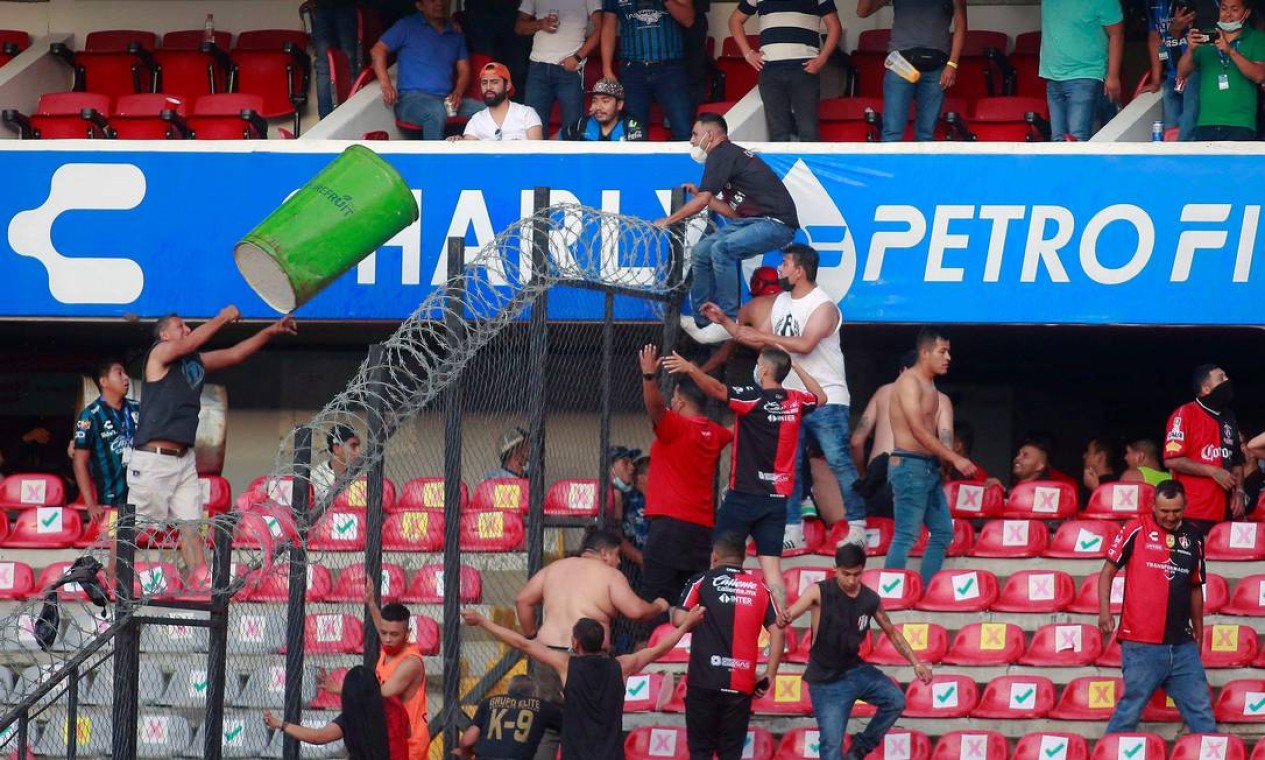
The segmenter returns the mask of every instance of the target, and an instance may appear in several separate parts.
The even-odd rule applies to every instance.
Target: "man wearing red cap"
[[[514,92],[509,69],[501,63],[491,62],[484,66],[479,75],[479,83],[486,109],[473,115],[467,124],[462,138],[453,137],[449,139],[508,141],[513,140],[543,140],[542,120],[533,108],[508,100]]]

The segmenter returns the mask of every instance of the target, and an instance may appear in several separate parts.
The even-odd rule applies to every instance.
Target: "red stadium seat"
[[[187,125],[194,139],[207,140],[252,139],[265,139],[267,135],[267,124],[262,115],[264,103],[259,96],[250,94],[226,93],[202,96],[194,102],[192,114],[187,120]]]
[[[924,663],[935,664],[943,660],[949,648],[947,632],[943,626],[936,623],[896,623],[895,628],[902,633],[906,641]],[[886,634],[880,632],[877,642],[870,653],[863,658],[868,662],[878,665],[908,665],[907,660],[900,654]]]
[[[883,105],[881,97],[851,97],[820,100],[818,113],[820,138],[823,142],[878,142],[881,137],[881,116]]]
[[[243,594],[239,597],[246,601],[259,602],[286,602],[289,598],[289,566],[283,562],[252,572],[248,577]],[[332,592],[333,582],[330,570],[322,564],[310,563],[306,565],[306,600],[310,602],[322,602],[327,600]]]
[[[1253,522],[1224,522],[1215,524],[1205,539],[1205,557],[1210,560],[1249,561],[1265,559],[1265,523]]]
[[[518,514],[502,511],[468,513],[461,516],[460,533],[460,545],[463,550],[496,552],[513,551],[521,549],[524,539],[524,527],[522,518]]]
[[[444,570],[442,564],[429,564],[421,567],[413,575],[403,595],[403,601],[437,604],[443,603],[444,597]],[[482,602],[482,577],[478,569],[463,564],[460,568],[459,590],[461,603],[476,604]]]
[[[980,730],[976,731],[950,731],[939,738],[930,756],[932,760],[1006,760],[1009,753],[1009,746],[1003,734],[989,730]]]
[[[410,551],[431,552],[443,550],[445,521],[443,512],[425,510],[394,513],[386,516],[383,532],[383,549],[390,551]]]
[[[1098,573],[1085,577],[1082,582],[1075,598],[1069,606],[1066,611],[1081,614],[1098,614],[1099,610],[1098,581]],[[1114,577],[1111,589],[1111,597],[1109,607],[1111,612],[1120,613],[1123,599],[1125,574],[1121,572]]]
[[[664,702],[660,709],[662,712],[673,713],[683,713],[685,710],[685,698],[687,690],[687,678],[680,678],[676,683],[668,700]]]
[[[724,100],[699,104],[696,113],[714,113],[723,116],[735,105],[737,101]]]
[[[821,757],[820,750],[820,732],[815,728],[795,728],[783,734],[776,755],[777,760],[804,760]],[[844,748],[848,746],[847,736],[845,736]]]
[[[976,665],[1013,664],[1022,656],[1026,643],[1024,630],[1016,624],[1003,622],[977,622],[965,626],[956,633],[952,644],[944,658],[945,663],[961,665]]]
[[[1095,661],[1095,665],[1100,668],[1120,669],[1122,666],[1122,651],[1120,643],[1117,636],[1113,635],[1106,643],[1103,651]]]
[[[804,634],[795,641],[793,637],[794,628],[788,628],[784,631],[787,635],[787,647],[788,651],[783,661],[801,664],[807,663],[812,646],[812,628],[805,629]],[[867,635],[863,638],[858,651],[858,656],[863,662],[871,659],[874,646],[872,637]]]
[[[1008,495],[1003,514],[1006,518],[1025,519],[1060,520],[1075,517],[1078,508],[1076,488],[1071,484],[1059,481],[1029,481],[1015,484]]]
[[[996,600],[998,595],[998,584],[996,576],[985,570],[955,570],[941,570],[931,580],[923,596],[915,605],[915,609],[934,611],[946,611],[963,612],[988,610]]]
[[[660,673],[643,673],[628,676],[625,682],[625,690],[623,708],[624,713],[632,713],[656,711],[661,700],[670,696],[673,680],[671,675],[665,676]]]
[[[1105,557],[1107,549],[1119,529],[1118,525],[1100,520],[1069,520],[1060,525],[1049,547],[1041,555],[1048,558],[1099,559]]]
[[[41,570],[38,578],[27,579],[27,590],[30,596],[37,596],[48,590],[54,582],[60,579],[71,566],[71,561],[59,561],[48,564]],[[59,599],[67,601],[72,600],[87,600],[88,596],[78,583],[68,583],[57,588],[57,595]],[[15,564],[14,573],[14,581],[18,583],[21,570],[15,566],[21,563],[10,563]],[[33,570],[27,565],[25,574],[32,574]],[[28,596],[14,596],[5,598],[22,599]],[[113,594],[111,589],[108,593]]]
[[[1039,55],[1041,44],[1041,33],[1039,30],[1021,33],[1016,36],[1013,50],[1013,54],[1030,55]]]
[[[1027,651],[1019,660],[1019,664],[1040,667],[1082,667],[1090,665],[1102,654],[1103,648],[1101,633],[1096,626],[1079,623],[1052,623],[1041,626],[1035,633]]]
[[[182,97],[156,93],[120,95],[109,118],[108,136],[117,139],[136,139],[143,140],[166,139],[183,139],[185,135],[178,121],[162,119],[162,111],[172,110],[182,118],[186,113],[185,101]]]
[[[1051,732],[1026,734],[1018,739],[1012,760],[1089,760],[1089,744],[1085,737],[1078,734]]]
[[[1045,522],[1036,520],[989,520],[983,526],[971,551],[971,556],[986,558],[1026,558],[1040,556],[1049,544],[1049,530]]]
[[[991,607],[994,611],[1007,612],[1058,612],[1067,608],[1073,601],[1075,594],[1075,586],[1072,578],[1068,573],[1056,570],[1042,571],[1019,571],[1009,576],[999,596]]]
[[[1201,660],[1206,668],[1233,668],[1248,667],[1256,657],[1259,649],[1257,632],[1252,626],[1233,624],[1215,624],[1204,627],[1201,654]]]
[[[471,505],[471,511],[484,511],[499,510],[515,512],[526,515],[528,508],[528,481],[524,478],[492,478],[481,482],[476,486]]]
[[[630,731],[625,739],[624,749],[627,760],[688,760],[689,754],[686,737],[686,729],[682,726],[641,726]]]
[[[273,477],[269,476],[260,476],[251,481],[247,488],[251,503],[266,502],[288,507],[293,504],[294,480],[292,476]],[[234,102],[243,102],[240,96],[230,95],[199,99],[195,106],[194,114],[198,114],[198,107],[219,110],[222,105],[227,113],[232,111],[227,106]],[[314,493],[308,485],[309,505],[314,503]]]
[[[599,481],[592,479],[568,479],[554,482],[547,491],[544,508],[544,513],[549,515],[571,517],[596,517],[599,512]],[[614,500],[614,491],[612,487],[606,504],[611,505]]]
[[[1056,706],[1050,712],[1048,717],[1059,720],[1074,720],[1105,721],[1109,719],[1119,698],[1123,695],[1123,682],[1120,678],[1097,676],[1073,678],[1064,689]]]
[[[338,551],[363,551],[366,543],[366,517],[363,511],[351,509],[329,509],[314,525],[309,536],[309,547],[315,550]]]
[[[867,556],[886,556],[894,535],[894,520],[889,518],[871,517],[866,519],[866,550]],[[846,521],[840,520],[832,527],[831,534],[835,535],[835,529],[839,528],[841,532],[845,532],[848,528]],[[829,541],[823,546],[823,550],[829,550],[832,557],[837,543],[836,541]]]
[[[199,485],[204,506],[204,512],[208,515],[212,516],[225,513],[231,510],[233,504],[231,486],[224,477],[212,475],[199,476]]]
[[[1033,675],[1009,675],[995,678],[986,685],[977,706],[971,713],[972,719],[1027,720],[1043,718],[1055,704],[1055,686],[1049,678]]]
[[[37,590],[34,580],[34,574],[31,566],[23,562],[11,561],[0,561],[0,600],[22,600]]]
[[[1229,600],[1229,588],[1225,578],[1217,574],[1209,573],[1206,578],[1203,586],[1204,606],[1204,614],[1212,614],[1220,612]]]
[[[29,35],[25,31],[6,29],[0,29],[0,66],[4,65],[29,47]]]
[[[887,54],[888,44],[890,40],[890,29],[870,29],[859,33],[856,50],[849,54],[849,65],[852,70],[852,95],[857,96],[882,97],[882,82],[885,71],[883,64]]]
[[[399,499],[395,503],[394,508],[399,511],[422,510],[431,510],[442,511],[444,507],[444,477],[424,477],[412,479],[404,483]],[[460,511],[467,511],[469,500],[469,493],[466,485],[463,481],[460,485]]]
[[[903,716],[909,718],[965,718],[976,707],[978,700],[977,686],[973,680],[967,676],[936,674],[929,685],[918,680],[912,681],[906,692],[906,706]]]
[[[134,568],[135,572],[133,586],[133,594],[139,597],[160,598],[170,598],[176,596],[183,588],[179,572],[173,563],[165,563],[137,562]]]
[[[342,509],[365,509],[367,505],[367,477],[362,477],[353,481],[335,497],[332,507]],[[396,486],[392,480],[384,477],[383,482],[382,507],[388,512],[395,510],[396,496]]]
[[[1265,615],[1265,575],[1258,574],[1245,576],[1239,579],[1235,586],[1228,602],[1220,611],[1223,614],[1260,617]]]
[[[946,553],[946,557],[958,557],[968,555],[974,543],[975,533],[969,521],[965,519],[953,519],[953,537]],[[921,531],[918,539],[908,553],[910,557],[922,557],[929,539],[929,534],[925,527]]]
[[[1004,85],[1002,69],[993,59],[1004,59],[1010,42],[1006,34],[1001,32],[971,29],[967,31],[967,36],[958,63],[957,79],[953,89],[954,96],[974,100],[1003,94]]]
[[[716,67],[725,75],[724,99],[736,101],[741,99],[758,85],[759,73],[747,61],[740,57],[721,56],[715,60]]]
[[[758,640],[758,653],[757,658],[758,662],[763,663],[767,662],[771,649],[771,638],[767,629],[762,628]],[[789,627],[783,631],[784,635],[783,646],[783,658],[788,651],[793,651],[798,647],[797,635],[794,629]]]
[[[60,506],[65,504],[65,490],[61,479],[57,476],[37,473],[17,473],[0,480],[0,509],[13,510],[41,506]]]
[[[1096,742],[1090,760],[1119,760],[1124,757],[1130,760],[1165,760],[1167,748],[1163,739],[1158,735],[1147,733],[1123,733],[1104,736]]]
[[[911,570],[881,570],[876,569],[863,571],[862,582],[876,592],[882,598],[885,609],[891,611],[911,608],[921,598],[923,590],[920,576]]]
[[[315,613],[306,615],[304,634],[304,649],[307,654],[360,654],[363,649],[363,626],[360,620],[350,614],[336,613]]]
[[[1016,36],[1014,49],[1009,58],[1010,65],[1015,71],[1015,80],[1012,87],[1014,94],[1042,98],[1046,98],[1046,82],[1039,74],[1039,57],[1041,45],[1041,31],[1031,31]]]
[[[226,92],[231,63],[226,54],[231,42],[231,34],[224,31],[214,31],[214,51],[203,52],[202,48],[205,32],[199,29],[168,32],[162,36],[162,46],[152,53],[157,66],[156,79],[158,91],[180,92],[194,98],[209,94]]]
[[[927,735],[921,731],[904,729],[897,727],[887,732],[884,736],[883,742],[867,756],[867,760],[908,760],[929,757],[931,752],[932,745]]]
[[[689,661],[689,656],[692,639],[692,632],[687,632],[681,638],[676,645],[658,660],[658,662],[669,663],[685,663]],[[655,646],[673,633],[675,627],[665,622],[653,630],[649,642],[649,646]]]
[[[779,673],[764,696],[753,700],[752,705],[752,712],[758,714],[795,715],[811,715],[813,711],[808,687],[799,673]]]
[[[1253,723],[1265,721],[1265,680],[1257,679],[1240,679],[1230,681],[1223,686],[1216,700],[1214,710],[1216,720],[1220,723]]]
[[[423,615],[413,615],[410,620],[409,642],[415,644],[423,655],[437,655],[441,653],[441,635],[439,627],[436,621]]]
[[[731,36],[728,36],[723,39],[721,49],[721,55],[725,57],[742,58],[741,50],[738,45],[735,38]],[[758,50],[760,46],[760,36],[757,34],[746,34],[746,41],[751,49]]]
[[[339,573],[337,581],[326,601],[362,603],[365,597],[366,573],[363,563],[356,563],[346,567]],[[384,602],[403,597],[406,585],[405,570],[397,565],[383,562],[380,580],[380,597]]]
[[[1250,760],[1265,760],[1265,739],[1260,739],[1255,745]]]
[[[233,91],[258,95],[262,100],[260,115],[267,119],[293,116],[294,132],[298,136],[300,128],[298,108],[306,103],[310,79],[310,60],[306,54],[307,40],[306,33],[287,30],[257,30],[240,33],[231,54],[233,65]]]
[[[251,548],[272,546],[279,542],[297,539],[298,530],[289,508],[278,506],[262,506],[243,511],[234,534],[234,544]]]
[[[784,572],[784,581],[786,592],[786,603],[788,607],[794,604],[802,594],[814,585],[828,578],[833,578],[835,574],[834,567],[816,567],[814,568],[794,568]]]
[[[351,73],[351,62],[345,51],[336,46],[329,46],[326,51],[329,76],[329,82],[332,104],[335,108],[345,102],[350,97],[353,80]]]
[[[983,482],[965,481],[953,481],[944,485],[945,496],[953,517],[965,519],[998,518],[1002,516],[1005,502],[1005,494],[1000,485],[985,486]]]
[[[1048,106],[1044,98],[1002,96],[998,97],[985,97],[976,101],[968,120],[963,120],[964,129],[969,133],[969,139],[985,142],[1044,142],[1050,140]]]
[[[82,517],[80,511],[60,506],[42,506],[24,509],[20,512],[9,533],[2,545],[7,548],[70,548],[79,539],[83,531]]]
[[[824,551],[830,551],[827,555],[833,558],[836,544],[827,544],[827,533],[824,523],[816,519],[805,519],[802,524],[804,533],[804,546],[790,550],[784,549],[782,557],[794,557],[817,553]],[[754,552],[754,542],[748,547]],[[839,521],[840,524],[847,521]]]
[[[154,68],[152,53],[157,48],[157,36],[153,32],[132,30],[109,30],[88,33],[83,50],[74,52],[61,43],[54,43],[50,48],[54,55],[70,64],[74,72],[74,90],[102,94],[112,98],[121,95],[152,91]]]
[[[1169,760],[1245,760],[1247,753],[1243,739],[1235,735],[1217,734],[1184,734],[1176,739]]]
[[[1141,482],[1114,482],[1101,485],[1093,491],[1081,517],[1087,519],[1110,520],[1126,520],[1149,512],[1154,502],[1154,487],[1149,484]]]

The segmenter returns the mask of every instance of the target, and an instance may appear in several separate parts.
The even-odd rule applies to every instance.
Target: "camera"
[[[1217,29],[1206,29],[1204,30],[1196,30],[1191,34],[1194,41],[1205,44],[1214,42],[1220,37],[1220,31]]]

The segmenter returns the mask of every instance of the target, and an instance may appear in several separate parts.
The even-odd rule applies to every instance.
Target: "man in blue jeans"
[[[784,629],[805,612],[815,609],[812,645],[803,679],[807,683],[820,735],[819,754],[825,760],[841,760],[844,737],[851,710],[856,700],[862,700],[878,709],[863,731],[855,735],[846,757],[850,760],[860,760],[881,745],[884,736],[899,718],[905,706],[904,693],[878,668],[861,660],[859,650],[869,634],[871,622],[876,623],[914,670],[915,676],[926,684],[932,680],[932,669],[921,661],[883,609],[881,597],[861,582],[866,560],[864,548],[846,543],[835,550],[835,574],[808,588],[777,622]]]
[[[1106,638],[1117,628],[1110,610],[1111,587],[1117,572],[1125,571],[1122,617],[1117,637],[1121,644],[1124,691],[1106,728],[1107,734],[1135,731],[1143,708],[1156,690],[1162,687],[1175,704],[1191,733],[1214,733],[1216,729],[1206,674],[1199,656],[1203,633],[1203,586],[1206,573],[1202,535],[1182,520],[1187,498],[1182,483],[1168,479],[1157,486],[1152,511],[1128,522],[1114,539],[1098,580],[1099,602],[1099,627]]]
[[[917,363],[897,378],[889,411],[893,435],[894,448],[889,458],[888,479],[892,489],[895,532],[885,562],[885,568],[905,569],[909,551],[926,525],[930,537],[919,569],[925,586],[940,569],[953,535],[953,527],[948,505],[941,486],[941,461],[946,461],[957,471],[969,479],[978,469],[970,460],[953,452],[951,431],[941,437],[937,432],[940,397],[935,385],[935,378],[946,374],[950,364],[950,341],[943,333],[933,328],[924,328],[919,334],[915,346],[918,353]]]
[[[536,110],[545,129],[547,140],[554,102],[559,104],[562,128],[567,128],[579,121],[584,111],[584,66],[586,58],[598,48],[601,28],[601,0],[522,0],[515,28],[518,35],[532,35],[530,59],[526,80],[525,104]]]
[[[866,18],[891,2],[894,13],[888,52],[898,52],[920,71],[920,78],[913,84],[889,69],[884,72],[882,142],[895,142],[903,139],[910,116],[910,106],[916,104],[914,123],[916,141],[933,141],[946,91],[956,83],[958,64],[967,35],[966,0],[858,0],[857,15]]]
[[[626,92],[626,105],[629,116],[649,126],[651,100],[658,102],[666,115],[673,140],[683,141],[689,138],[694,111],[685,61],[685,29],[695,25],[695,12],[692,0],[604,0],[601,45],[604,78],[621,80]],[[615,76],[615,58],[618,41],[619,77]]]
[[[656,226],[666,227],[705,211],[716,197],[723,193],[737,217],[715,232],[703,237],[693,248],[691,299],[695,315],[682,314],[681,327],[697,342],[707,344],[728,341],[731,336],[725,328],[702,314],[704,304],[713,303],[730,319],[736,318],[739,306],[740,261],[783,247],[792,241],[799,224],[795,203],[785,185],[761,158],[729,141],[726,121],[716,113],[706,112],[699,115],[691,135],[691,157],[705,167],[698,187],[686,184],[685,189],[694,196],[671,216],[655,221]]]
[[[327,53],[330,48],[341,49],[347,57],[349,64],[349,75],[354,80],[361,68],[357,36],[359,26],[357,7],[358,3],[353,0],[316,0],[313,5],[311,18],[314,65],[316,76],[318,115],[322,119],[333,110],[333,99],[331,95],[330,69]]]
[[[1053,140],[1064,140],[1070,136],[1081,142],[1090,139],[1094,131],[1094,123],[1104,97],[1115,105],[1121,102],[1121,65],[1124,43],[1123,16],[1119,0],[1079,0],[1073,3],[1062,0],[1044,0],[1041,5],[1042,40],[1040,54],[1039,75],[1047,81],[1047,96]]]

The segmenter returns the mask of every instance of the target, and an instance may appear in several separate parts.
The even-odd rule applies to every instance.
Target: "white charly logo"
[[[8,243],[17,255],[37,259],[47,270],[50,294],[63,304],[124,304],[134,302],[140,295],[144,285],[144,272],[136,261],[124,258],[67,257],[55,248],[52,237],[53,227],[64,212],[73,211],[130,210],[139,205],[146,194],[146,180],[140,169],[132,164],[66,164],[54,171],[48,196],[40,207],[20,212],[13,217],[8,228]]]
[[[842,301],[853,283],[857,266],[857,256],[853,235],[841,211],[821,182],[802,159],[797,159],[783,180],[796,205],[802,231],[809,245],[815,248],[821,256],[821,263],[816,283],[837,301]],[[745,260],[743,267],[744,279],[749,281],[754,270],[765,263],[760,257]],[[776,267],[777,260],[769,263]]]

